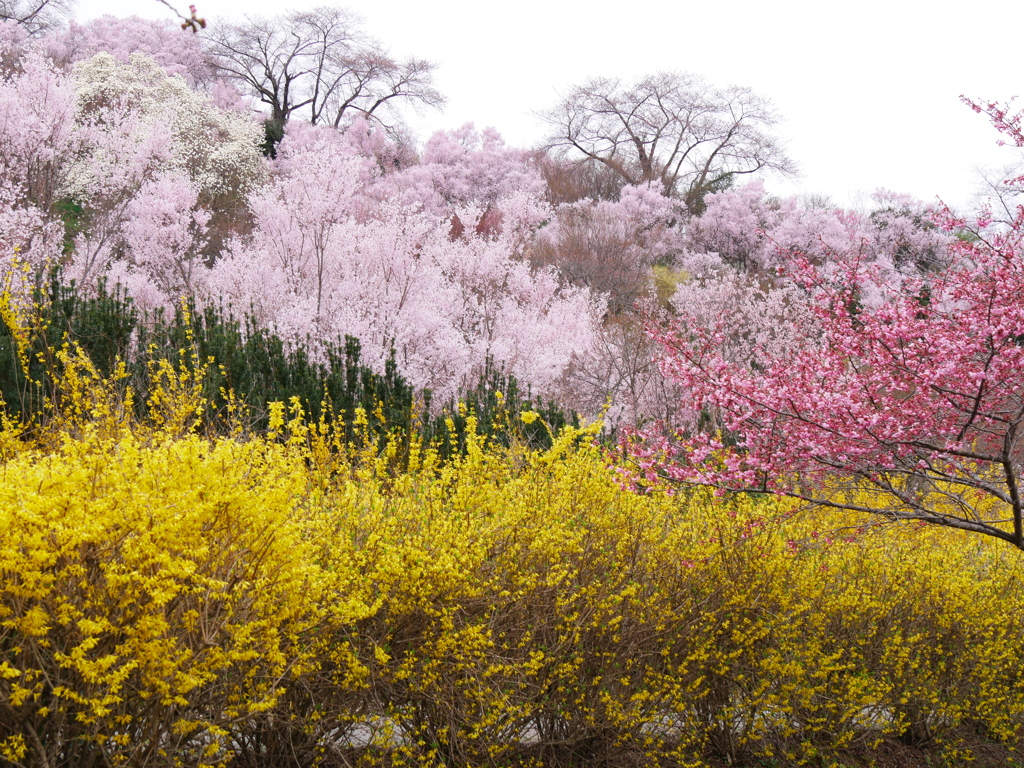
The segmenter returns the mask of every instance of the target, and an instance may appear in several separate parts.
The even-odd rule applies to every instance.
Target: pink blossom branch
[[[677,318],[668,324],[651,323],[650,332],[663,348],[662,371],[687,395],[694,413],[707,414],[721,433],[646,428],[628,443],[640,475],[731,490],[767,490],[834,507],[928,522],[994,536],[1023,549],[1022,501],[1017,473],[1024,459],[1018,424],[1024,416],[1024,311],[1019,298],[1024,292],[1024,212],[1006,228],[990,228],[991,218],[982,210],[972,225],[983,235],[969,242],[954,238],[915,243],[942,247],[943,254],[919,267],[892,269],[881,241],[854,235],[855,217],[842,218],[842,228],[826,238],[822,226],[835,226],[837,218],[814,217],[815,232],[796,230],[776,209],[757,214],[763,238],[714,243],[717,251],[729,253],[774,242],[775,274],[801,288],[787,300],[801,312],[782,306],[763,321],[772,328],[745,351],[729,347],[735,320],[728,312],[705,313],[695,292],[676,304]],[[699,219],[688,227],[692,238],[733,232],[725,212],[714,198],[707,207],[715,229]],[[1024,147],[1020,117],[994,105],[984,107],[1002,133]],[[833,490],[845,478],[879,493],[880,506],[843,500]],[[945,211],[932,219],[940,230],[955,231],[968,225]],[[776,327],[792,321],[784,346],[771,346]],[[733,195],[734,202],[749,206],[754,198]],[[805,245],[791,246],[798,231]],[[790,215],[810,219],[793,208]]]

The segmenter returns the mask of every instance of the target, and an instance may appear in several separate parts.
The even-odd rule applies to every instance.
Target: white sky
[[[1024,4],[1016,0],[972,0],[972,4],[913,0],[859,0],[839,3],[820,0],[717,0],[669,0],[650,2],[538,0],[493,3],[465,0],[348,0],[339,4],[364,16],[365,29],[399,57],[413,55],[437,62],[436,83],[449,100],[446,110],[411,121],[422,139],[437,129],[473,122],[480,128],[493,124],[512,145],[533,146],[544,136],[544,124],[532,114],[553,104],[570,86],[596,75],[629,78],[668,69],[699,73],[715,84],[749,86],[773,100],[784,121],[776,130],[802,173],[794,184],[769,179],[767,187],[778,194],[824,193],[840,204],[852,204],[881,187],[931,200],[937,196],[954,206],[967,206],[979,186],[975,169],[1024,161],[1024,150],[996,147],[998,136],[986,119],[958,102],[961,93],[980,99],[1004,101],[1022,91],[1019,33],[1024,26]],[[198,12],[212,21],[322,6],[323,1],[281,3],[268,0],[197,0]],[[173,18],[157,0],[77,0],[79,21],[105,14]],[[189,0],[171,0],[183,12]]]

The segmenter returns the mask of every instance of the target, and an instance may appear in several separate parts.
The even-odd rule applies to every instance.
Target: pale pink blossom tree
[[[744,186],[709,195],[703,214],[688,221],[683,249],[691,253],[717,255],[723,262],[741,271],[773,272],[785,262],[778,255],[797,250],[825,265],[834,253],[856,251],[862,252],[886,270],[938,268],[950,237],[934,223],[936,206],[884,190],[876,191],[869,210],[855,211],[820,205],[802,205],[796,198],[778,199],[769,196],[759,181]]]
[[[0,82],[0,250],[0,260],[9,261],[17,250],[18,256],[29,261],[36,270],[59,258],[63,231],[53,209],[73,182],[72,165],[82,152],[82,144],[76,128],[76,93],[73,81],[55,72],[49,64],[37,56],[29,56],[18,70]]]
[[[398,172],[384,173],[367,194],[376,200],[401,203],[450,220],[454,235],[463,232],[468,224],[458,212],[461,207],[478,208],[483,212],[473,226],[496,231],[500,224],[502,200],[513,195],[535,199],[541,204],[545,187],[543,178],[530,153],[507,145],[494,128],[477,131],[471,123],[456,130],[436,132],[426,143],[418,163],[410,163],[408,157],[398,163]],[[396,155],[402,148],[386,143],[387,132],[362,120],[345,132],[354,148],[366,156]]]
[[[522,253],[549,212],[542,200],[512,183],[491,201],[467,199],[473,191],[468,187],[448,202],[436,190],[434,173],[449,181],[461,178],[460,164],[474,166],[473,150],[447,162],[428,163],[420,174],[402,170],[384,176],[376,160],[360,151],[360,145],[327,128],[291,122],[274,165],[272,182],[252,203],[258,225],[251,237],[234,240],[227,255],[204,274],[203,294],[210,300],[225,299],[238,311],[254,311],[258,320],[295,344],[309,344],[313,353],[345,334],[359,338],[369,364],[382,367],[392,349],[403,372],[416,385],[445,400],[480,374],[489,358],[541,394],[548,394],[574,355],[586,353],[603,305],[587,291],[563,286],[551,269],[533,269]],[[465,230],[457,235],[452,232],[452,216],[465,222]],[[382,184],[407,194],[382,197]],[[492,226],[479,226],[490,211]]]
[[[648,295],[652,284],[652,268],[657,264],[671,263],[684,244],[682,240],[684,212],[678,202],[664,196],[651,185],[624,188],[618,201],[586,200],[557,206],[549,224],[542,229],[530,255],[535,264],[554,265],[569,282],[608,294],[613,311],[630,311],[634,303]]]
[[[126,219],[120,228],[130,264],[143,273],[168,296],[192,295],[196,287],[196,275],[204,267],[202,252],[205,243],[210,214],[198,205],[199,192],[193,181],[183,174],[167,173],[144,184],[128,203]]]
[[[424,146],[420,164],[429,170],[435,191],[451,206],[473,202],[491,206],[513,193],[523,193],[539,198],[543,196],[545,187],[541,174],[531,161],[531,155],[525,150],[509,147],[496,129],[490,127],[478,132],[471,122],[454,131],[441,131],[434,134]]]
[[[108,54],[124,64],[129,64],[132,54],[142,54],[155,62],[170,76],[180,75],[191,88],[212,85],[214,79],[211,61],[198,36],[183,33],[179,26],[168,20],[149,20],[134,16],[122,18],[105,15],[82,24],[72,21],[65,30],[58,31],[41,39],[42,51],[59,66],[69,67],[77,62],[87,60],[100,53]]]
[[[7,78],[19,70],[25,57],[32,47],[29,34],[25,27],[12,20],[0,20],[0,73]]]

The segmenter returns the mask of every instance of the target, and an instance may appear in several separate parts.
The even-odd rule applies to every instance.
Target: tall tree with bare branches
[[[665,71],[628,84],[613,78],[596,78],[573,88],[559,104],[542,115],[551,127],[547,147],[585,164],[600,164],[618,176],[624,186],[656,182],[664,194],[683,200],[691,212],[700,212],[705,194],[726,188],[736,176],[768,171],[791,173],[793,166],[770,130],[778,120],[770,102],[744,87],[716,88],[695,75]]]
[[[340,127],[359,114],[391,128],[400,123],[396,108],[404,104],[439,106],[445,101],[432,83],[433,65],[421,59],[411,58],[401,61],[392,58],[379,43],[360,30],[360,18],[342,9],[324,6],[307,12],[294,12],[271,18],[248,17],[243,23],[215,25],[210,34],[210,47],[221,74],[240,83],[269,108],[271,120],[282,126],[295,114],[303,114],[311,123]]]
[[[42,34],[62,24],[70,15],[74,5],[74,0],[0,0],[0,21],[11,21],[23,26],[32,35]]]

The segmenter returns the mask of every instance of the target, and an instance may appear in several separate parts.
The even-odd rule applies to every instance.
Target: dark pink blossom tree
[[[662,370],[692,397],[694,407],[716,418],[720,431],[649,430],[631,445],[641,472],[726,489],[781,493],[820,504],[881,515],[891,520],[920,521],[992,536],[1024,550],[1024,499],[1020,488],[1024,451],[1024,237],[1024,207],[1008,226],[992,227],[985,213],[968,223],[946,211],[940,222],[947,232],[974,232],[948,242],[939,270],[889,272],[862,247],[831,254],[827,263],[793,250],[785,253],[785,269],[806,297],[811,319],[792,348],[771,348],[768,342],[755,343],[756,367],[729,358],[724,350],[727,322],[698,323],[682,311],[678,322],[652,330],[665,351]],[[1018,118],[988,105],[995,124],[1016,144],[1024,145]]]

